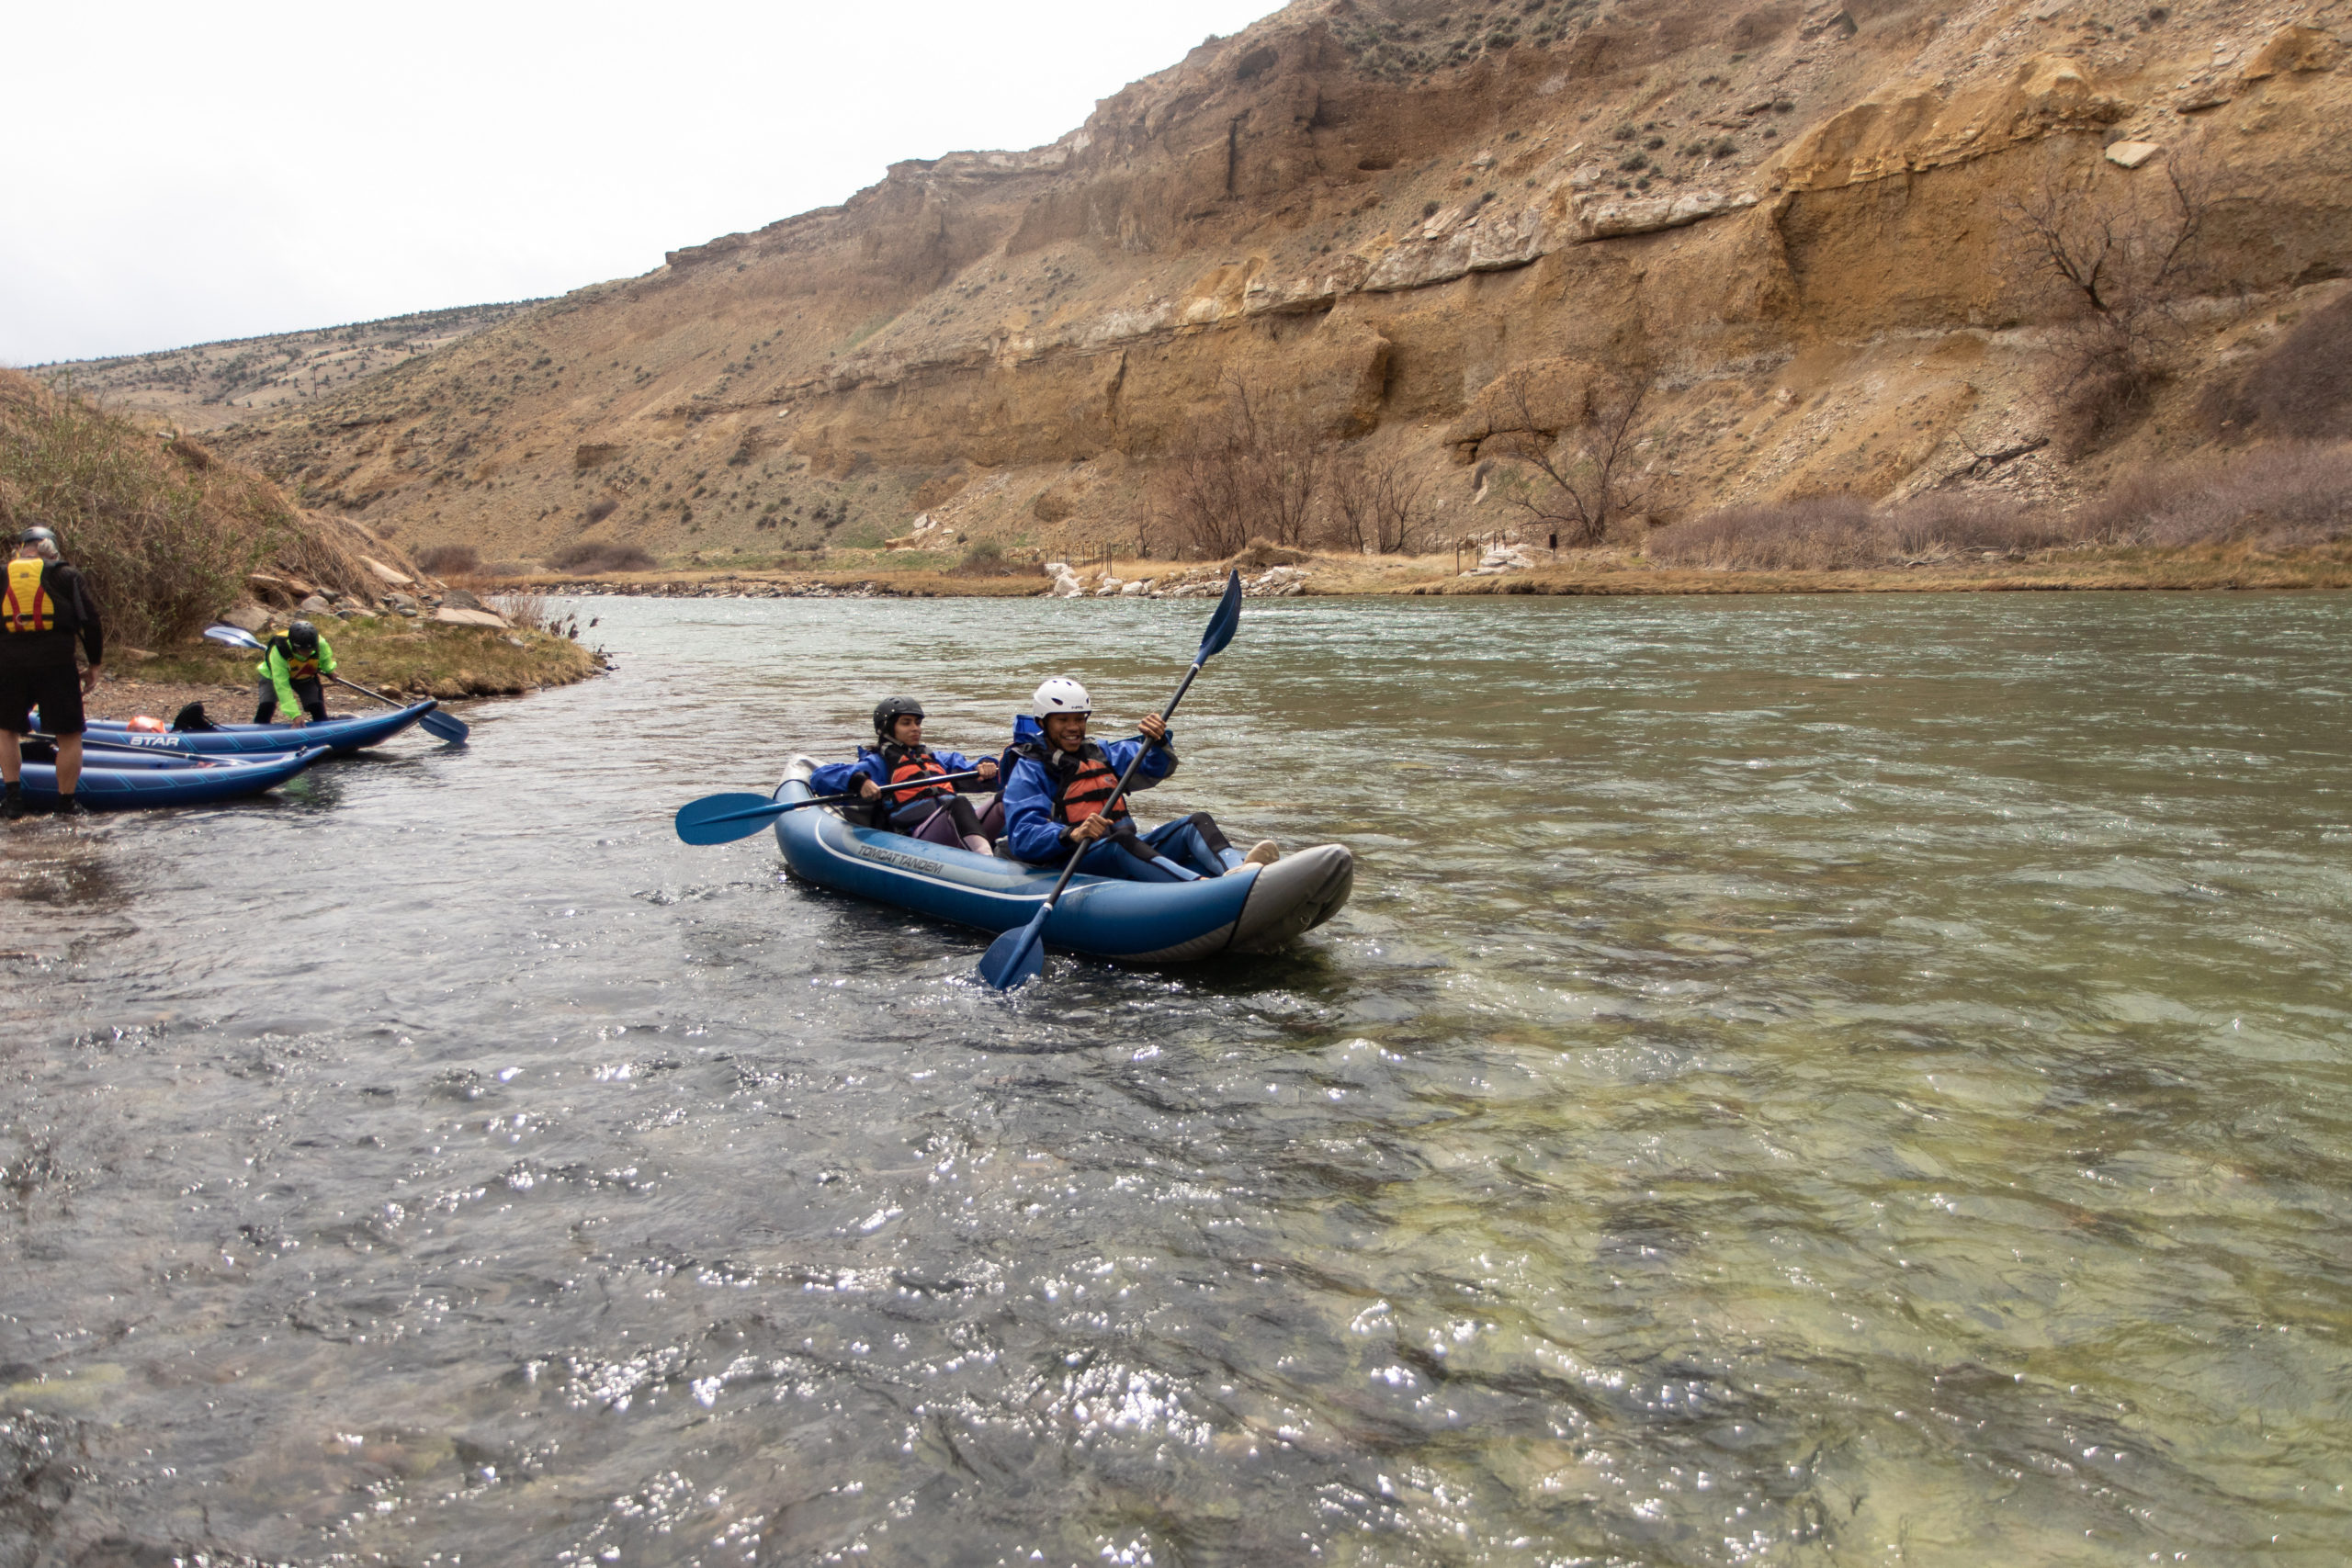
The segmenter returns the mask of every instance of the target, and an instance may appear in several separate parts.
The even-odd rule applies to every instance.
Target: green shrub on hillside
[[[65,557],[86,573],[110,633],[130,645],[159,646],[187,637],[242,595],[245,575],[302,534],[294,507],[277,487],[253,471],[221,461],[187,437],[165,440],[71,393],[14,372],[0,371],[0,528],[10,534],[38,523],[57,530]]]

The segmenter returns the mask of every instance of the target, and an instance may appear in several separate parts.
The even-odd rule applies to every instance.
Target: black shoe
[[[74,795],[69,795],[62,797],[55,811],[56,816],[73,818],[85,818],[96,815]]]
[[[0,798],[0,819],[17,820],[24,817],[26,808],[22,795],[17,788],[10,786]]]

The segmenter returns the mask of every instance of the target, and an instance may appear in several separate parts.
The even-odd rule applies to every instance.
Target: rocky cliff
[[[1304,0],[1116,95],[1052,147],[903,164],[843,205],[676,251],[648,276],[583,289],[404,365],[225,434],[240,453],[412,543],[463,538],[492,556],[536,557],[575,538],[631,537],[674,558],[876,543],[917,523],[1053,551],[1138,533],[1153,466],[1243,381],[1325,434],[1419,467],[1456,535],[1510,521],[1487,479],[1513,386],[1593,377],[1636,359],[1659,374],[1641,446],[1655,516],[1727,501],[1834,489],[1883,497],[1962,477],[2052,491],[2098,483],[2108,467],[2209,438],[2190,416],[2200,389],[2335,290],[2352,237],[2340,37],[2347,6],[2085,0]],[[2019,209],[2129,210],[2183,169],[2198,189],[2195,284],[2166,303],[2175,358],[2140,416],[2068,462],[2048,446],[2050,365],[2082,303],[2018,240]]]

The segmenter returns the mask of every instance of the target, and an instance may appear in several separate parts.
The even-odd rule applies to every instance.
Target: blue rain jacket
[[[812,771],[808,785],[814,795],[826,795],[854,793],[860,774],[870,777],[879,788],[891,783],[879,750],[861,746],[855,761],[826,765]],[[948,773],[969,773],[978,763],[953,750],[931,749],[931,754]],[[960,793],[988,790],[990,781],[972,780],[952,786]],[[911,791],[894,798],[899,804],[911,797]]]
[[[882,765],[882,753],[868,745],[860,745],[857,761],[831,761],[808,774],[810,795],[848,795],[858,786],[858,773],[873,779],[877,789],[889,783],[889,769]],[[980,764],[959,752],[944,752],[934,746],[928,750],[949,773],[967,773]],[[968,778],[958,785],[949,785],[960,795],[977,790],[989,790],[987,778]]]
[[[1057,863],[1067,858],[1071,848],[1061,837],[1063,825],[1052,816],[1057,784],[1043,763],[1008,752],[1004,758],[1002,795],[1007,847],[1015,859],[1033,863]],[[1174,773],[1178,765],[1172,728],[1167,740],[1148,750],[1129,786],[1130,794],[1148,788]],[[1147,743],[1138,736],[1132,739],[1097,741],[1110,768],[1120,773]],[[1042,730],[1033,716],[1016,717],[1014,744],[1034,740],[1044,745]]]

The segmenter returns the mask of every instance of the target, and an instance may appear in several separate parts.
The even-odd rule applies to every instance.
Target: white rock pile
[[[1518,545],[1510,545],[1490,549],[1482,556],[1477,565],[1462,572],[1461,576],[1466,578],[1499,575],[1510,571],[1529,570],[1535,564]]]
[[[1054,598],[1099,597],[1136,597],[1159,599],[1213,597],[1224,592],[1224,569],[1218,567],[1173,569],[1170,574],[1156,578],[1122,580],[1107,572],[1098,572],[1091,581],[1080,575],[1066,562],[1053,561],[1045,566],[1054,583],[1047,595]],[[1298,596],[1305,592],[1308,570],[1300,565],[1276,566],[1243,580],[1245,597]]]

